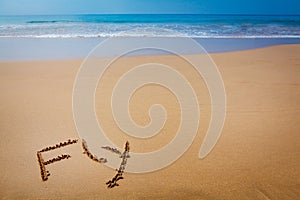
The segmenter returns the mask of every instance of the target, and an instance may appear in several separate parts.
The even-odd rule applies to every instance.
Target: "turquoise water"
[[[90,51],[103,40],[114,37],[137,37],[141,39],[148,37],[158,37],[160,38],[171,37],[178,39],[181,37],[192,37],[210,53],[241,50],[283,44],[300,44],[300,16],[275,16],[209,15],[45,15],[41,16],[0,16],[0,60],[33,60],[83,58],[87,56]],[[161,54],[161,52],[142,52],[136,52],[136,55],[153,54]],[[190,49],[182,49],[182,54],[191,54],[200,52],[194,52]],[[113,52],[107,52],[107,56],[114,56]]]
[[[143,37],[147,36],[158,37],[182,37],[205,38],[300,38],[300,16],[263,16],[241,15],[46,15],[40,16],[0,16],[0,37],[16,37],[39,38],[96,38],[121,36],[128,37]]]

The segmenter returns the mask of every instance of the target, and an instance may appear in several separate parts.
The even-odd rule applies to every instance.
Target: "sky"
[[[0,0],[0,15],[28,15],[51,14],[255,14],[278,15],[300,15],[300,0]]]

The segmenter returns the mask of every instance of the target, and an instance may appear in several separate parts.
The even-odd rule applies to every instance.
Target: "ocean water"
[[[117,37],[181,37],[204,38],[300,38],[300,16],[263,16],[241,15],[120,15],[70,15],[16,16],[0,16],[0,37],[49,38],[94,38]]]
[[[131,38],[148,39],[148,37],[155,37],[158,39],[164,39],[168,36],[179,41],[183,37],[191,37],[196,41],[209,53],[233,51],[250,49],[283,44],[300,44],[300,16],[268,16],[214,15],[49,15],[37,16],[0,16],[0,61],[21,60],[41,60],[62,59],[85,58],[93,48],[106,39],[115,39],[115,37],[127,37]],[[148,55],[165,54],[157,51],[138,51],[133,55]],[[185,48],[179,53],[184,54],[199,54],[190,48]],[[107,55],[102,55],[105,57],[115,56],[113,52],[107,52]]]

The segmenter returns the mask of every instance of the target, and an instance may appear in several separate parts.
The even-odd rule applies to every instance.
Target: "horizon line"
[[[233,13],[229,13],[231,14],[225,13],[216,13],[212,14],[206,13],[80,13],[72,14],[68,13],[70,14],[0,14],[0,17],[5,16],[57,16],[76,15],[209,15],[220,16],[224,15],[231,16],[300,16],[300,14],[245,14],[239,13],[241,14]]]

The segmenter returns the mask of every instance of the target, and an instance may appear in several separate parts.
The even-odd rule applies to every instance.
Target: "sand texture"
[[[126,141],[130,142],[130,152],[146,152],[161,148],[173,138],[180,121],[180,113],[175,96],[164,88],[156,85],[149,85],[136,92],[132,97],[129,108],[136,123],[142,125],[149,123],[148,110],[153,103],[163,104],[168,113],[168,118],[161,133],[147,140],[137,139],[124,134],[119,130],[113,120],[110,105],[111,90],[119,77],[133,66],[149,61],[154,61],[170,65],[185,75],[197,92],[201,114],[199,131],[192,145],[184,155],[170,166],[155,172],[144,174],[131,174],[124,172],[124,179],[117,182],[120,186],[108,189],[105,183],[115,177],[116,171],[107,167],[103,163],[92,160],[85,154],[73,120],[72,109],[72,97],[73,83],[82,60],[7,62],[0,62],[0,132],[1,136],[0,147],[0,199],[183,199],[270,199],[275,200],[300,199],[300,45],[284,45],[244,51],[213,54],[211,55],[219,69],[224,81],[227,97],[227,115],[222,135],[212,152],[203,160],[198,160],[198,153],[207,129],[210,118],[210,99],[204,82],[193,69],[177,57],[171,56],[144,56],[124,58],[115,63],[105,73],[96,91],[96,113],[101,125],[112,141],[122,150]],[[41,153],[44,160],[50,160],[61,155],[61,160],[45,165],[50,174],[47,181],[42,181],[37,152],[45,148],[68,140],[79,139],[77,143]]]

